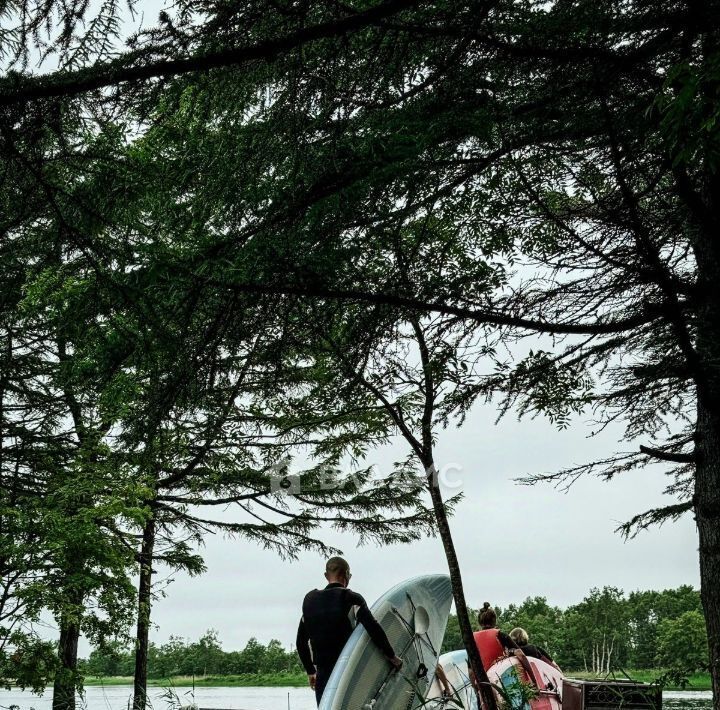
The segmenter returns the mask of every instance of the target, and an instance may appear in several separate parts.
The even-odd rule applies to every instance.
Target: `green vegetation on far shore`
[[[305,673],[265,673],[267,674],[209,675],[204,677],[176,676],[170,678],[149,680],[149,685],[157,687],[174,687],[178,688],[193,687],[303,687],[308,683]],[[87,686],[104,686],[132,685],[132,676],[119,676],[117,677],[87,677],[83,683]],[[711,690],[711,681],[709,673],[693,673],[688,679],[689,683],[684,690]],[[662,669],[652,670],[628,670],[628,675],[634,680],[645,682],[653,682],[663,674]],[[582,671],[571,671],[566,673],[567,677],[583,679],[593,679],[593,674]],[[668,684],[666,690],[682,690],[679,686]],[[616,678],[623,678],[619,673]]]
[[[301,687],[308,684],[307,676],[303,673],[268,673],[227,675],[189,676],[175,676],[168,678],[148,679],[148,685],[155,687],[293,687]],[[107,686],[132,685],[133,681],[132,676],[111,676],[107,677],[87,677],[84,681],[84,686]]]

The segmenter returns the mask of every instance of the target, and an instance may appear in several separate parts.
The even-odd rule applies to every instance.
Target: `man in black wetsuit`
[[[327,561],[325,576],[328,584],[324,589],[311,591],[305,597],[302,608],[303,613],[298,630],[296,647],[302,663],[308,675],[310,685],[315,691],[318,706],[327,682],[335,664],[354,627],[352,616],[362,623],[373,641],[387,658],[389,663],[397,670],[402,666],[402,660],[396,656],[383,629],[371,614],[363,597],[347,588],[351,575],[348,563],[343,558],[333,557]]]

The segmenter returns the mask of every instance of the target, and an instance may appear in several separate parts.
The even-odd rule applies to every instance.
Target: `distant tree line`
[[[292,649],[286,650],[279,640],[271,640],[266,646],[252,637],[241,651],[226,651],[222,649],[217,630],[210,630],[195,642],[172,636],[165,644],[150,643],[148,653],[148,679],[161,679],[176,676],[193,676],[294,673],[302,671],[297,655]],[[135,654],[118,641],[93,650],[84,664],[84,671],[88,676],[103,677],[132,676],[135,668]]]
[[[576,671],[583,670],[601,675],[626,669],[644,669],[661,668],[689,672],[708,669],[707,637],[699,592],[687,584],[678,588],[661,591],[636,591],[626,594],[614,587],[592,589],[582,601],[565,609],[550,605],[545,597],[529,597],[520,605],[512,604],[505,608],[496,607],[500,628],[507,632],[518,625],[528,632],[531,642],[546,649],[563,669]],[[455,615],[450,618],[443,646],[444,651],[463,647]]]

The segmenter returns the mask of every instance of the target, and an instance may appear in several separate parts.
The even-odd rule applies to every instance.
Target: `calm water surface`
[[[169,702],[166,691],[160,688],[150,688],[149,694],[153,710],[166,710],[194,702],[201,708],[211,708],[233,710],[288,710],[317,710],[314,701],[314,695],[310,689],[302,688],[196,688],[193,694],[192,688],[179,688],[172,691],[176,696],[175,702]],[[109,687],[87,687],[85,697],[78,702],[78,710],[128,710],[128,702],[132,692],[132,686],[113,686]],[[50,692],[40,697],[26,692],[16,691],[0,691],[0,710],[6,710],[14,706],[22,710],[50,710],[52,705]]]
[[[164,689],[152,688],[150,692],[153,710],[168,710],[182,704],[196,702],[200,708],[209,708],[233,710],[297,710],[316,710],[312,692],[305,688],[197,688],[194,692],[189,688],[175,689],[176,703],[169,702]],[[128,686],[88,687],[85,696],[78,704],[78,710],[127,710],[132,688]],[[669,691],[663,694],[663,710],[709,710],[712,706],[710,691]],[[51,710],[51,695],[37,696],[22,691],[0,691],[0,710],[16,707],[20,710]]]
[[[712,693],[709,691],[667,691],[663,693],[663,710],[709,710],[712,706]]]

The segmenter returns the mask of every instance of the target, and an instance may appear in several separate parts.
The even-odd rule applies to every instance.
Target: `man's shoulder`
[[[304,602],[310,600],[331,596],[335,594],[345,593],[347,590],[341,587],[327,587],[322,589],[314,588],[307,592],[304,598]]]
[[[346,587],[346,592],[348,600],[352,606],[368,606],[363,596],[357,592]]]
[[[312,589],[306,593],[303,599],[303,604],[309,599],[310,599],[320,593],[320,590],[316,589]]]

